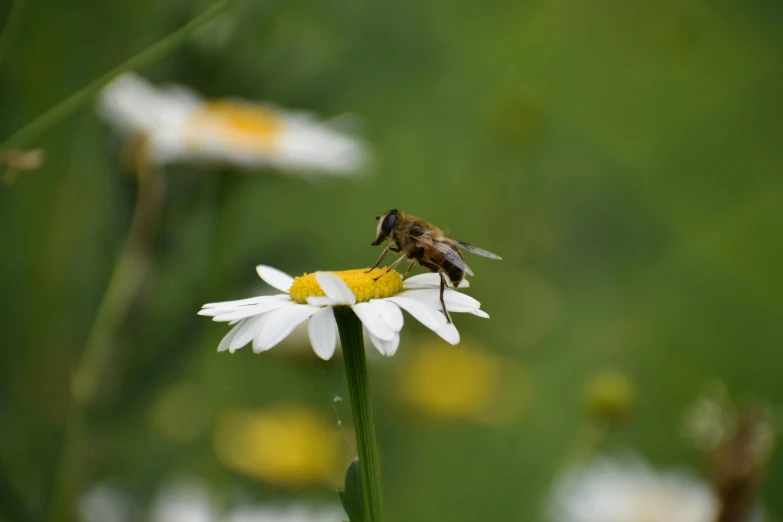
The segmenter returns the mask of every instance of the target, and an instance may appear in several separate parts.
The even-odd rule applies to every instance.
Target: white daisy
[[[145,158],[155,164],[162,165],[183,161],[220,162],[244,167],[271,166],[288,170],[315,170],[343,173],[355,171],[367,163],[368,155],[366,148],[359,140],[342,132],[327,122],[318,122],[312,115],[285,111],[272,106],[231,99],[207,101],[191,90],[180,86],[157,88],[138,76],[124,73],[104,87],[99,103],[99,113],[124,134],[143,139]]]
[[[549,519],[554,522],[714,522],[718,509],[718,502],[708,486],[696,479],[682,473],[653,471],[640,460],[619,462],[599,457],[586,468],[566,474],[556,485],[549,511]]]
[[[308,274],[295,278],[269,266],[259,265],[257,271],[262,280],[284,293],[273,295],[204,305],[199,315],[212,316],[215,321],[228,322],[235,325],[219,344],[218,351],[235,351],[252,342],[254,352],[259,353],[270,349],[282,341],[300,324],[309,318],[309,337],[315,353],[324,360],[330,359],[336,349],[337,327],[333,310],[334,306],[349,306],[362,322],[371,341],[382,355],[393,356],[398,348],[403,321],[402,308],[449,343],[458,344],[460,337],[453,323],[449,323],[442,312],[439,297],[439,275],[434,273],[415,276],[403,281],[399,272],[376,268],[369,272],[365,269]],[[481,309],[478,301],[453,289],[446,289],[443,297],[448,312],[466,312],[481,317],[489,317]]]
[[[153,522],[339,522],[347,518],[341,507],[335,503],[323,505],[298,502],[265,504],[244,502],[227,509],[221,509],[215,497],[203,483],[189,479],[164,485],[158,492],[146,516],[133,507],[130,496],[126,493],[106,484],[100,484],[84,495],[80,501],[79,518],[80,522],[123,522],[133,520],[149,520]]]
[[[338,506],[319,507],[303,504],[293,504],[291,505],[249,506],[238,508],[227,517],[226,522],[340,522],[347,519],[345,512]]]

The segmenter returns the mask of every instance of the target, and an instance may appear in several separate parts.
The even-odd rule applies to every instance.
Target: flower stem
[[[364,522],[382,522],[381,499],[380,472],[367,369],[362,327],[362,323],[349,307],[338,307],[334,310],[341,341],[354,423],[360,467],[364,513]]]
[[[190,21],[183,26],[99,77],[61,101],[33,120],[0,144],[0,149],[19,148],[62,121],[84,105],[90,102],[106,84],[117,76],[123,73],[143,68],[163,58],[186,43],[193,37],[219,17],[235,0],[219,0],[200,15]]]
[[[88,336],[86,347],[73,373],[71,381],[71,402],[65,425],[60,460],[54,473],[51,492],[47,501],[45,519],[50,522],[74,519],[73,507],[84,477],[83,457],[87,450],[88,436],[86,421],[90,409],[98,398],[114,353],[115,337],[148,271],[151,259],[151,247],[157,232],[163,205],[163,174],[140,159],[135,166],[138,185],[137,200],[128,234]]]
[[[0,61],[3,58],[17,32],[21,18],[21,14],[26,0],[15,0],[10,10],[6,24],[0,34]]]

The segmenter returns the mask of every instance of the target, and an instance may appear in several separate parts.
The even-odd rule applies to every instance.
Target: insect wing
[[[493,253],[483,249],[475,246],[455,239],[450,237],[447,237],[443,240],[455,246],[462,248],[471,253],[488,258],[498,260],[502,260],[502,258]]]
[[[421,236],[410,236],[413,240],[434,250],[443,256],[447,260],[470,276],[474,275],[472,271],[465,262],[458,252],[454,250],[446,243],[433,241],[430,236],[423,235]]]

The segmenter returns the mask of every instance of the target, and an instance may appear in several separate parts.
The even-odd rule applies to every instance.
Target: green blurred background
[[[203,479],[225,505],[239,492],[256,501],[336,501],[331,481],[242,472],[219,457],[221,419],[235,411],[268,412],[287,404],[308,411],[330,429],[351,422],[348,402],[332,403],[333,393],[347,396],[341,360],[318,361],[304,341],[295,339],[259,357],[246,348],[231,356],[214,351],[227,328],[195,314],[203,303],[252,296],[266,289],[253,270],[260,262],[293,273],[369,266],[375,259],[373,217],[391,207],[403,208],[504,257],[503,262],[469,259],[476,274],[470,290],[492,319],[457,316],[457,325],[468,344],[519,368],[513,384],[482,406],[491,409],[499,400],[525,404],[498,422],[435,414],[402,399],[401,383],[416,349],[435,337],[408,317],[397,357],[373,359],[372,376],[388,521],[534,520],[544,504],[547,482],[573,450],[587,421],[581,396],[585,378],[605,368],[619,368],[632,376],[640,393],[636,416],[604,441],[601,452],[633,448],[656,465],[702,467],[703,459],[682,436],[682,414],[707,383],[719,377],[734,396],[782,402],[783,213],[783,3],[771,0],[428,2],[404,0],[393,3],[245,0],[192,41],[142,73],[156,83],[181,82],[210,97],[236,96],[329,115],[359,114],[375,158],[371,175],[358,180],[304,179],[275,172],[177,166],[166,170],[166,202],[151,269],[115,340],[115,351],[99,403],[89,411],[81,490],[108,481],[145,506],[163,484],[182,476]],[[39,517],[47,500],[60,454],[69,401],[69,378],[80,355],[130,222],[136,187],[120,166],[121,141],[89,106],[29,145],[46,150],[46,166],[0,188],[0,285],[3,303],[0,318],[0,520],[15,520],[20,509]],[[101,73],[166,35],[209,6],[208,2],[167,1],[27,0],[16,37],[0,63],[0,136],[5,137]],[[764,504],[771,513],[783,513],[783,464],[777,455],[764,486]],[[353,450],[340,436],[333,460],[343,470]],[[4,24],[12,4],[2,1],[0,19]]]

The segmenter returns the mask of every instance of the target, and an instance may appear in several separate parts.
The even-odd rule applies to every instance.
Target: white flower
[[[340,522],[346,518],[342,509],[335,505],[320,507],[300,503],[290,504],[243,504],[226,513],[222,512],[216,508],[208,490],[197,482],[184,482],[167,486],[159,493],[156,501],[152,508],[152,522]]]
[[[292,505],[266,506],[250,506],[238,508],[227,518],[226,522],[342,522],[348,518],[342,509],[336,506],[328,508],[321,508],[300,504]]]
[[[393,356],[398,348],[403,321],[402,308],[449,343],[459,343],[459,333],[442,312],[439,296],[439,275],[434,273],[415,276],[403,281],[399,273],[377,268],[368,273],[363,269],[335,272],[319,272],[294,278],[274,268],[259,264],[256,271],[264,281],[284,293],[280,294],[204,305],[199,315],[212,316],[215,321],[228,322],[235,325],[219,344],[218,351],[234,351],[252,342],[254,352],[259,353],[270,349],[282,341],[300,324],[309,318],[309,337],[314,350],[319,357],[328,360],[336,350],[337,328],[333,310],[334,306],[349,306],[362,322],[371,342],[383,355]],[[446,289],[443,296],[448,312],[466,312],[481,317],[489,317],[480,308],[480,303],[471,297],[451,289]]]
[[[239,100],[227,100],[206,101],[189,89],[179,86],[157,88],[138,76],[125,73],[109,83],[103,90],[99,104],[99,113],[124,134],[143,139],[145,158],[155,164],[161,165],[183,161],[220,162],[244,167],[271,166],[288,170],[315,170],[343,173],[356,171],[368,162],[366,147],[358,140],[325,123],[317,121],[311,114],[287,112],[270,105],[256,104]]]
[[[159,490],[146,518],[132,509],[130,497],[125,493],[105,484],[101,484],[84,495],[80,501],[79,517],[82,522],[120,522],[134,520],[149,520],[153,522],[339,522],[348,519],[342,508],[335,504],[323,505],[297,503],[254,504],[242,503],[227,510],[218,509],[215,500],[208,489],[200,482],[192,480],[185,480],[167,484]]]
[[[101,522],[109,520],[116,522],[130,522],[133,518],[134,507],[131,499],[127,494],[108,483],[100,483],[93,487],[78,500],[78,517],[81,522]]]
[[[638,459],[621,462],[600,458],[585,468],[566,474],[556,485],[549,511],[549,519],[553,522],[714,522],[719,503],[707,485],[685,474],[674,472],[655,472]]]

